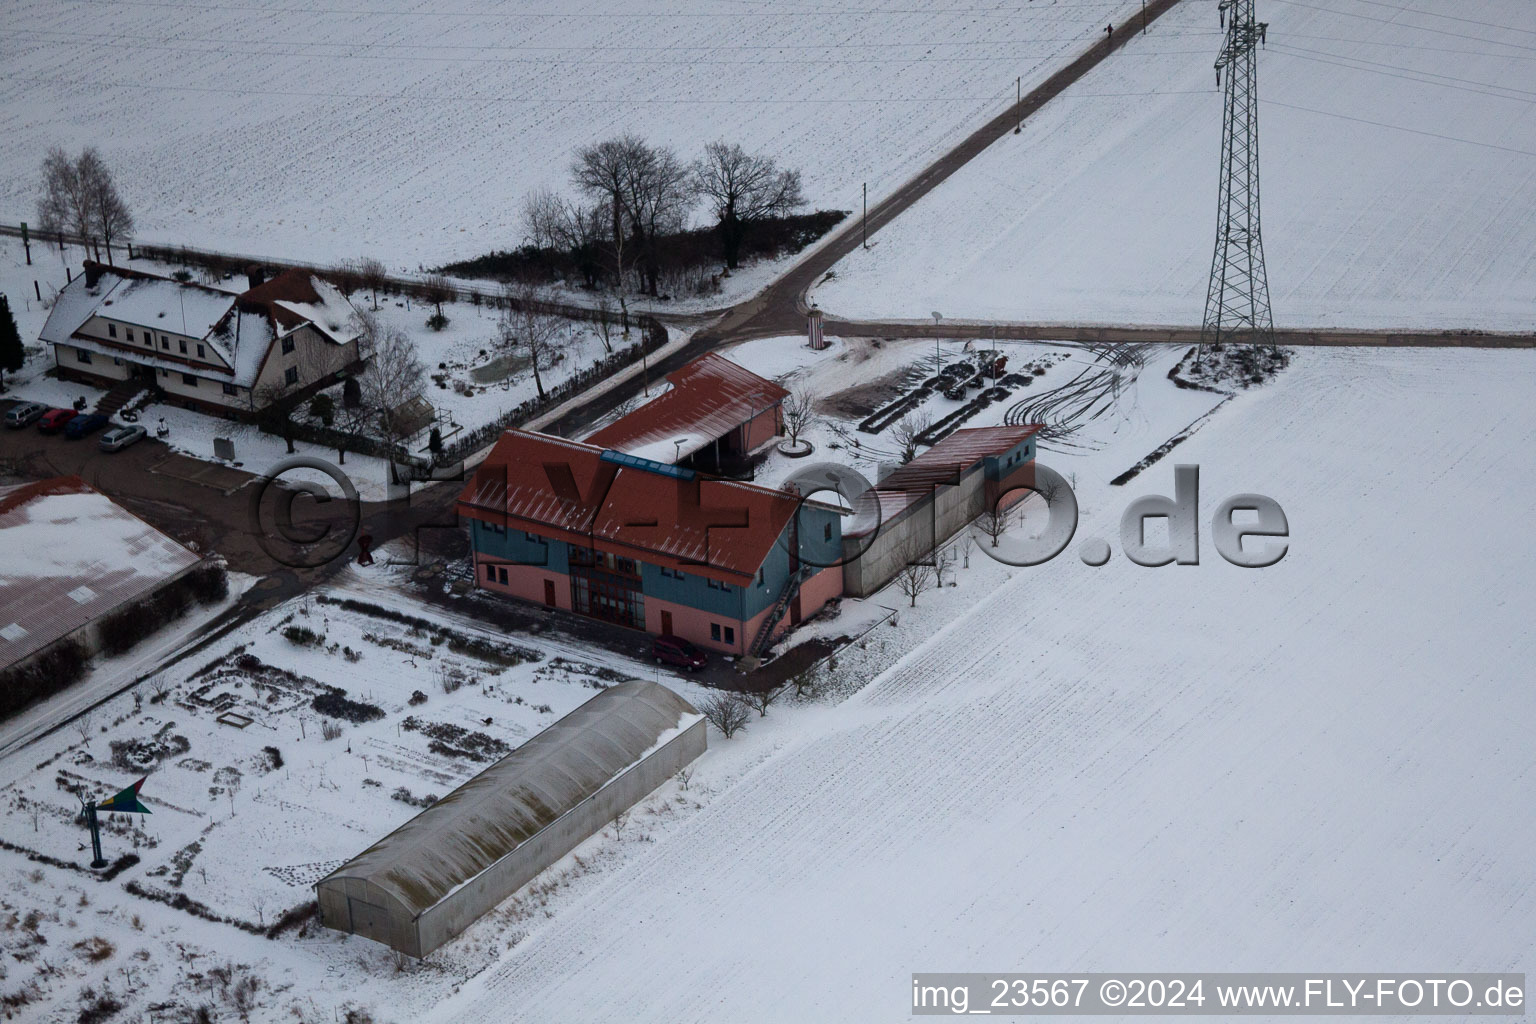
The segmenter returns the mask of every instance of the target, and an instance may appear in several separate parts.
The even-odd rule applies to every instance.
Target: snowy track
[[[1527,857],[1536,829],[1522,809],[1536,799],[1536,695],[1522,678],[1536,645],[1529,625],[1536,600],[1524,582],[1536,566],[1529,448],[1536,443],[1536,413],[1519,397],[1536,384],[1536,370],[1522,353],[1305,353],[1275,387],[1237,399],[1179,452],[1201,466],[1204,516],[1228,493],[1256,489],[1279,499],[1291,517],[1293,550],[1277,567],[1245,572],[1219,560],[1202,528],[1202,566],[1141,569],[1118,557],[1097,571],[1067,555],[1038,570],[1023,571],[843,705],[812,713],[801,734],[627,868],[533,935],[437,1012],[439,1020],[552,1020],[580,1009],[633,1021],[906,1020],[907,975],[915,970],[1352,969],[1518,969],[1536,950],[1536,906]],[[1169,491],[1172,471],[1159,465],[1129,491]],[[1419,415],[1430,389],[1440,396],[1433,421]]]

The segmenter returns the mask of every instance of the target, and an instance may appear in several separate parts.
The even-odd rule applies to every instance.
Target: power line
[[[1536,46],[1532,46],[1479,36],[1475,36],[1417,25],[1412,25],[1390,19],[1382,18],[1324,7],[1298,0],[1272,0],[1276,2],[1323,12],[1328,14],[1365,20],[1387,25],[1400,29],[1407,29],[1439,35],[1528,50],[1536,50]]]
[[[808,57],[750,60],[702,60],[695,58],[655,60],[612,57],[599,59],[572,57],[485,57],[412,55],[369,53],[324,54],[325,60],[355,60],[384,61],[394,64],[403,62],[488,64],[551,67],[574,65],[588,66],[661,67],[727,66],[738,67],[828,65],[826,58]],[[109,47],[113,50],[184,53],[227,57],[276,56],[312,59],[318,54],[286,49],[230,49],[226,47],[202,47],[146,42],[121,42],[122,37],[95,40],[72,38],[46,41],[49,46]],[[856,65],[903,65],[969,63],[1011,65],[1020,61],[1043,60],[1058,56],[1058,51],[1029,54],[1016,51],[990,56],[946,57],[925,54],[887,57],[838,59],[833,66]],[[1143,57],[1187,54],[1206,51],[1176,50],[1172,51],[1139,51],[1133,55]]]
[[[1328,35],[1286,32],[1287,39],[1307,39],[1346,44],[1373,47],[1390,47],[1396,49],[1420,50],[1429,52],[1488,57],[1493,59],[1510,60],[1525,60],[1536,59],[1536,52],[1523,54],[1507,53],[1496,53],[1484,50],[1472,50],[1456,48],[1428,46],[1421,44],[1350,38]]]
[[[1446,141],[1456,142],[1509,153],[1536,157],[1536,152],[1417,129],[1352,116],[1263,98],[1260,103],[1285,108],[1423,136]]]
[[[453,11],[401,9],[385,10],[365,8],[275,7],[240,4],[181,3],[164,0],[71,0],[76,3],[93,7],[149,7],[187,11],[250,12],[262,14],[323,14],[353,17],[414,16],[437,18],[525,19],[540,18],[586,21],[596,19],[642,19],[653,21],[669,19],[718,19],[807,17],[816,18],[876,17],[890,15],[935,15],[934,8],[851,8],[816,10],[724,11],[671,12],[660,15],[652,10],[633,12],[548,11],[542,12]],[[945,8],[937,13],[1007,16],[1019,15],[1036,8],[1026,7],[979,7]],[[1056,5],[1071,10],[1116,9],[1124,6],[1123,0],[1096,0],[1092,2],[1063,2]]]
[[[406,93],[344,93],[333,91],[275,90],[254,90],[247,88],[104,81],[87,81],[30,76],[10,76],[12,81],[69,86],[96,89],[136,89],[150,91],[175,91],[237,95],[248,97],[252,95],[327,99],[424,102],[428,103],[463,102],[521,104],[540,104],[556,107],[563,105],[656,105],[660,106],[731,105],[759,106],[766,104],[798,105],[817,104],[877,105],[882,104],[977,103],[995,101],[1005,90],[1000,90],[988,96],[965,96],[845,98],[791,98],[775,97],[753,98],[700,98],[696,99],[613,97],[556,97],[544,96],[521,98],[493,94],[477,95],[435,95],[413,96]]]
[[[1522,28],[1446,14],[1409,7],[1405,7],[1383,2],[1383,0],[1357,0],[1357,2],[1370,4],[1402,12],[1495,28],[1505,31],[1519,32],[1536,35],[1536,29],[1530,29]]]
[[[1004,48],[1039,43],[1058,42],[1062,43],[1081,42],[1091,28],[1086,28],[1080,34],[1064,37],[1034,37],[1022,39],[961,40],[938,42],[844,42],[820,44],[799,41],[767,44],[702,43],[698,44],[668,43],[667,50],[744,51],[822,50],[836,52],[852,49],[935,48],[988,46]],[[254,39],[243,35],[247,41],[262,44],[363,49],[426,49],[567,52],[613,51],[618,52],[655,52],[655,45],[603,44],[530,45],[526,44],[363,41],[355,39],[336,40]],[[86,33],[55,29],[24,29],[11,31],[10,36],[59,36],[63,42],[87,39],[111,41],[130,39],[169,43],[173,39],[159,35],[116,33]],[[1213,31],[1161,32],[1162,37],[1206,37],[1221,34]],[[183,42],[228,44],[228,36],[176,38]],[[1095,24],[1090,31],[1095,34],[1101,29]]]
[[[1521,102],[1536,100],[1536,92],[1505,87],[1405,68],[1397,68],[1401,73],[1380,70],[1370,67],[1360,67],[1345,61],[1353,61],[1362,64],[1373,64],[1381,68],[1396,68],[1397,66],[1334,54],[1326,54],[1322,56],[1307,56],[1306,53],[1322,53],[1322,51],[1299,51],[1284,44],[1277,44],[1276,51],[1285,55],[1367,73],[1460,91]],[[1435,77],[1447,81],[1432,81]],[[1506,90],[1502,93],[1491,90]],[[1506,95],[1511,92],[1521,95]]]

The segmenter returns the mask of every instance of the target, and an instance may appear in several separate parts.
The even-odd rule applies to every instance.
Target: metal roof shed
[[[704,719],[681,697],[657,683],[634,679],[602,691],[316,884],[321,921],[328,927],[373,939],[419,959],[456,935],[700,755],[706,747]]]

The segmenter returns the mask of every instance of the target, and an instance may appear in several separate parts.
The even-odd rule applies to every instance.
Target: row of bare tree
[[[71,234],[94,250],[97,259],[101,259],[101,249],[105,247],[108,263],[112,262],[112,244],[130,238],[134,225],[132,215],[117,189],[110,170],[94,146],[84,149],[78,157],[72,157],[60,146],[49,149],[42,165],[42,186],[36,207],[40,231],[61,235]]]
[[[524,225],[532,245],[568,252],[590,288],[606,284],[622,295],[627,277],[637,273],[642,291],[655,297],[662,266],[658,243],[665,235],[681,230],[700,201],[707,202],[719,228],[726,266],[737,268],[744,238],[754,222],[791,212],[805,205],[798,171],[780,168],[771,156],[747,153],[740,145],[718,142],[708,145],[702,158],[687,164],[669,147],[652,145],[635,136],[625,135],[580,149],[570,171],[579,198],[573,199],[547,189],[533,194],[524,203]]]

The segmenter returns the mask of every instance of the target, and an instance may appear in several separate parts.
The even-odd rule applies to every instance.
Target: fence
[[[438,464],[453,463],[464,459],[491,443],[505,430],[523,423],[625,367],[665,346],[668,340],[667,330],[657,320],[646,318],[640,343],[618,349],[550,389],[542,396],[527,400],[488,423],[465,433],[443,448],[434,458]]]

